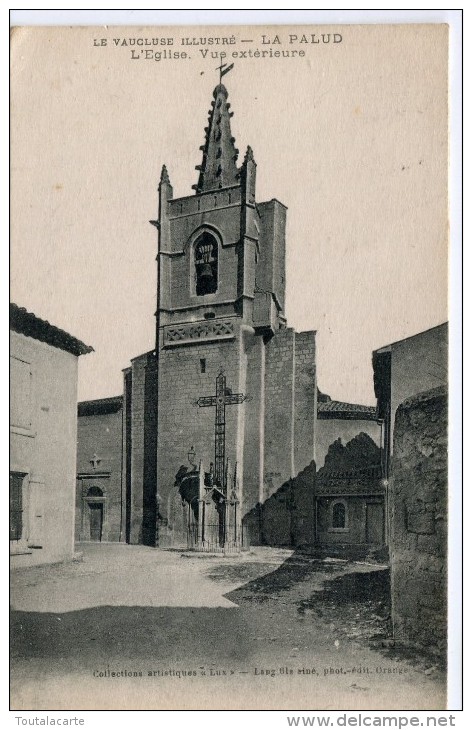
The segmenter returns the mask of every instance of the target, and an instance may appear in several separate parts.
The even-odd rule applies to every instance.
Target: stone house
[[[72,559],[74,547],[74,500],[76,467],[77,420],[76,416],[78,357],[93,350],[74,337],[12,303],[10,309],[10,549],[12,567],[26,566]]]
[[[339,438],[344,445],[360,433],[366,433],[378,447],[380,444],[381,431],[377,415],[376,406],[361,405],[338,401],[325,394],[318,391],[316,451],[316,461],[318,470],[323,467],[329,448]]]
[[[125,541],[126,531],[126,505],[122,478],[123,400],[121,396],[78,403],[77,477],[75,537],[77,541]]]
[[[379,416],[384,419],[383,438],[383,472],[387,486],[387,527],[391,568],[392,618],[395,641],[416,646],[445,660],[447,641],[447,382],[448,327],[447,323],[379,349],[373,353],[374,380]]]
[[[393,448],[393,434],[396,410],[404,400],[427,390],[447,384],[448,360],[448,324],[444,323],[425,331],[375,350],[372,355],[374,387],[377,403],[378,417],[382,424],[382,444],[383,476],[388,479],[391,469],[391,459]]]
[[[344,445],[340,438],[330,445],[323,467],[316,473],[315,496],[316,524],[316,540],[318,544],[325,546],[353,545],[380,546],[385,542],[385,490],[382,480],[380,457],[380,448],[367,433],[361,432]]]

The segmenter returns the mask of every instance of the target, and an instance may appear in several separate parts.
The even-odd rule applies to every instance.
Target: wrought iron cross
[[[215,69],[219,71],[219,82],[221,85],[222,81],[222,77],[233,69],[234,65],[235,64],[232,64],[228,66],[228,64],[222,62],[219,67]]]
[[[227,393],[226,386],[226,378],[222,369],[216,379],[216,392],[214,396],[208,396],[200,397],[197,401],[198,407],[215,407],[215,476],[222,488],[225,488],[224,478],[225,472],[225,410],[227,405],[240,404],[246,400],[247,396],[241,393],[233,394]]]

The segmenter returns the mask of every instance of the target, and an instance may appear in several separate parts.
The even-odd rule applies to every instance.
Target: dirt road
[[[409,661],[381,645],[388,635],[388,571],[383,566],[325,559],[269,548],[255,548],[241,558],[191,557],[181,553],[136,546],[102,544],[82,546],[84,562],[19,570],[12,575],[12,709],[218,709],[348,709],[443,709],[445,705],[445,674],[429,662]]]

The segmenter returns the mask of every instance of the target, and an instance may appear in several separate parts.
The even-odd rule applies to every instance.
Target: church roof
[[[89,353],[93,351],[93,347],[87,345],[70,334],[63,330],[38,317],[33,313],[29,312],[24,308],[10,302],[10,329],[14,331],[43,342],[68,352],[77,356]]]
[[[119,395],[117,396],[79,402],[78,405],[78,416],[97,415],[101,415],[118,412],[122,408],[123,400],[123,396]]]
[[[318,419],[364,420],[368,420],[377,421],[377,412],[376,407],[349,403],[332,400],[322,402],[318,402]]]
[[[209,112],[208,125],[205,129],[205,142],[200,148],[202,152],[202,163],[196,167],[200,172],[197,185],[193,186],[197,194],[226,187],[237,185],[239,181],[237,163],[238,151],[235,146],[235,139],[231,133],[230,118],[234,115],[229,110],[231,105],[227,102],[228,92],[224,85],[220,83],[215,88],[213,92],[214,99],[211,103],[211,108]]]

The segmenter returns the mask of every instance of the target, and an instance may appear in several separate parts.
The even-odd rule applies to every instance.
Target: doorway
[[[82,510],[82,521],[81,540],[96,542],[100,542],[108,539],[107,506],[107,497],[103,490],[99,487],[95,485],[87,489],[83,497]]]
[[[366,543],[371,544],[380,545],[384,544],[384,505],[380,502],[366,502]]]
[[[89,503],[90,541],[100,542],[102,538],[103,518],[103,503]]]

